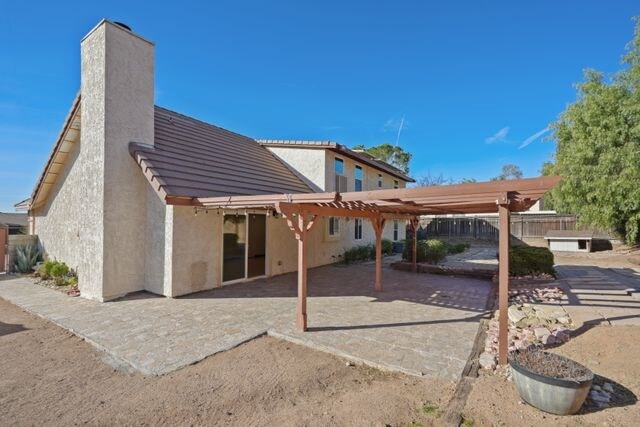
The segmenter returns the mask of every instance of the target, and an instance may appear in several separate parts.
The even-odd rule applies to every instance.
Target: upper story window
[[[362,240],[362,232],[363,220],[359,218],[356,218],[354,222],[355,229],[354,230],[354,239],[357,240]]]
[[[363,177],[363,170],[361,166],[355,166],[355,191],[362,191]]]
[[[399,182],[398,180],[394,180],[394,189],[398,189],[399,187]]]
[[[334,165],[334,170],[336,175],[344,175],[344,163],[343,159],[337,158],[335,158]]]
[[[334,191],[342,193],[347,191],[347,178],[344,174],[344,163],[343,159],[335,158],[334,163],[335,181],[334,186]]]
[[[330,217],[329,219],[328,228],[328,232],[329,236],[335,236],[339,234],[340,230],[340,225],[339,218],[337,217]]]
[[[383,176],[382,174],[378,174],[377,184],[378,188],[382,188],[383,186]]]

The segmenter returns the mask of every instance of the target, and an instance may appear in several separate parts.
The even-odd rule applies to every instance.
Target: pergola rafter
[[[273,209],[284,217],[296,238],[298,246],[298,288],[297,325],[304,332],[307,328],[307,235],[319,216],[358,218],[370,220],[376,236],[376,263],[374,289],[378,292],[383,291],[382,276],[382,234],[386,220],[401,219],[410,221],[413,239],[412,258],[412,271],[417,272],[417,232],[420,215],[436,214],[499,213],[500,230],[499,245],[499,363],[504,364],[507,360],[508,279],[509,275],[508,257],[509,247],[509,213],[527,210],[548,191],[560,181],[560,177],[541,177],[537,178],[437,186],[338,193],[282,194],[246,196],[206,197],[192,199],[190,204],[207,208],[258,208]]]

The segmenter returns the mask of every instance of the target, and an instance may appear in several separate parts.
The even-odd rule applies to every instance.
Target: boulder
[[[484,369],[494,369],[496,366],[496,360],[495,356],[489,353],[485,352],[484,352],[480,355],[479,360],[479,362],[480,366]]]

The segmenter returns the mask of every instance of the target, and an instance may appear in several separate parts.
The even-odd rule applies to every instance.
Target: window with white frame
[[[398,180],[394,180],[394,189],[398,189],[399,187],[399,182]]]
[[[361,166],[355,166],[355,185],[354,187],[355,191],[362,191],[363,177],[363,170]]]
[[[361,240],[362,238],[362,232],[363,220],[358,218],[354,220],[354,236],[355,240]]]
[[[382,188],[383,186],[383,176],[382,174],[378,174],[378,179],[377,184],[378,188]]]
[[[393,223],[393,240],[396,241],[399,239],[399,222],[398,220],[394,220]]]
[[[339,218],[337,217],[329,217],[328,228],[328,232],[329,236],[334,236],[338,235],[340,231],[340,227]]]

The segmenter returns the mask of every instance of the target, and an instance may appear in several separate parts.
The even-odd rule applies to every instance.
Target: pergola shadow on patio
[[[376,257],[374,291],[383,292],[382,273],[382,232],[387,219],[404,219],[410,221],[413,229],[413,271],[417,272],[416,257],[416,236],[420,215],[430,214],[469,213],[499,213],[500,234],[499,239],[499,305],[500,311],[499,362],[504,365],[507,361],[507,333],[508,283],[509,217],[511,212],[519,212],[529,209],[538,199],[559,182],[560,177],[540,177],[540,178],[460,184],[454,185],[337,193],[276,194],[272,195],[213,197],[172,200],[167,202],[212,208],[257,208],[272,209],[285,218],[298,243],[298,267],[296,323],[299,332],[307,331],[307,271],[308,233],[319,216],[364,218],[370,220],[376,236]]]
[[[205,301],[213,307],[229,303],[245,312],[253,307],[252,316],[264,311],[266,307],[279,307],[279,315],[270,321],[267,330],[269,335],[383,369],[399,371],[412,375],[455,379],[459,377],[470,355],[480,320],[491,313],[486,307],[493,284],[487,280],[427,275],[389,269],[385,274],[385,292],[374,292],[370,282],[361,278],[374,276],[375,266],[372,262],[345,267],[325,266],[309,270],[308,307],[314,314],[313,325],[301,332],[291,320],[290,312],[294,310],[297,299],[297,273],[292,273],[228,286],[180,297],[184,301]],[[247,316],[238,312],[238,317]]]

